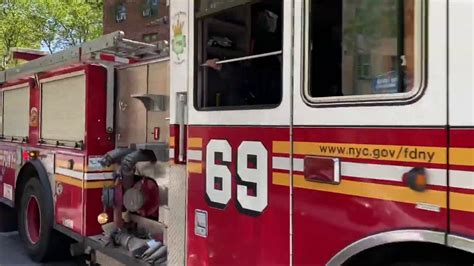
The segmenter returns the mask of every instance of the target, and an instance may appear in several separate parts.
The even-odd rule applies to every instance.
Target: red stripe
[[[272,169],[273,173],[274,173],[289,174],[289,170],[276,169]]]
[[[442,129],[428,128],[424,129],[420,128],[295,128],[294,137],[296,141],[328,142],[333,143],[369,144],[398,145],[445,147],[446,145],[446,130]]]
[[[273,127],[262,126],[262,127],[257,126],[247,127],[225,126],[203,126],[189,125],[189,137],[191,138],[196,137],[203,138],[203,143],[207,143],[211,139],[215,138],[228,139],[235,138],[249,141],[253,140],[266,141],[270,142],[275,141],[289,141],[289,128]],[[271,146],[269,150],[271,150]]]
[[[22,84],[27,85],[28,85],[28,83],[33,81],[33,79],[29,78],[25,78],[14,82],[8,82],[1,85],[0,88],[4,89],[8,89],[8,87],[10,87]]]
[[[170,124],[170,132],[169,130],[170,137],[172,137],[176,136],[176,135],[179,130],[179,125],[174,124]]]
[[[40,80],[41,79],[45,79],[48,78],[62,75],[72,73],[78,71],[85,70],[86,66],[84,65],[74,65],[59,69],[49,72],[39,75]]]
[[[100,59],[102,60],[114,62],[115,60],[115,56],[107,54],[100,54]]]
[[[450,170],[454,170],[467,171],[474,171],[474,166],[470,166],[458,165],[450,165]]]
[[[37,53],[27,52],[14,51],[13,54],[13,58],[16,59],[20,59],[28,61],[31,61],[42,57],[46,55],[47,54],[41,54]]]
[[[408,187],[405,183],[395,181],[383,180],[364,178],[356,177],[344,176],[342,178],[343,180],[358,181],[362,181],[366,183],[380,184],[383,185],[390,185],[409,188]],[[434,185],[427,185],[427,189],[431,190],[442,191],[446,191],[446,187]]]
[[[386,185],[390,185],[402,187],[407,187],[407,185],[402,182],[396,181],[383,180],[359,177],[346,176],[342,176],[341,178],[342,180],[346,180],[360,182],[377,184]],[[446,191],[446,187],[434,185],[427,185],[427,189],[439,191]],[[278,173],[289,174],[289,172],[284,170],[274,169],[273,168],[273,173]],[[295,174],[299,175],[303,175],[303,172],[298,171],[294,171]],[[474,193],[474,191],[471,192]]]
[[[474,148],[474,128],[470,128],[472,129],[455,129],[450,131],[450,143],[451,147],[457,147]]]
[[[450,190],[450,192],[453,192],[467,194],[474,195],[474,191],[473,189],[457,188],[451,187]]]

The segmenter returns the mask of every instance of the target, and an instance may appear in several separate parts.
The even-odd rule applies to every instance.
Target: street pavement
[[[43,265],[66,266],[72,266],[81,265],[81,263],[73,260],[65,261],[61,261],[44,264],[39,264],[34,262],[29,258],[24,249],[19,236],[17,232],[12,232],[10,233],[0,233],[0,266],[21,265],[28,265],[36,266]]]

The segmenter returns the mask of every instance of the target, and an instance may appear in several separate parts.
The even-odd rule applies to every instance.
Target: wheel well
[[[28,163],[27,162],[21,169],[18,175],[15,188],[15,204],[19,204],[20,202],[23,191],[23,189],[27,182],[30,178],[38,178],[39,175],[37,170],[36,169],[32,164]]]
[[[473,265],[474,261],[474,254],[470,253],[443,245],[433,243],[417,242],[403,242],[401,243],[392,243],[379,246],[368,249],[357,254],[344,263],[344,265],[384,265],[411,262],[418,262],[423,263],[430,262],[435,264],[440,263],[445,263],[459,265]]]

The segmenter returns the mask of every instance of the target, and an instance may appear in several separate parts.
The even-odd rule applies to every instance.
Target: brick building
[[[152,43],[162,45],[166,42],[167,45],[169,38],[169,26],[168,22],[169,14],[169,0],[104,0],[104,34],[119,30],[124,31],[126,38],[138,41]]]

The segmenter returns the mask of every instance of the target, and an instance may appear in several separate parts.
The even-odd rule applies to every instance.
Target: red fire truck
[[[37,260],[46,258],[58,233],[76,240],[71,250],[106,255],[125,264],[211,265],[472,265],[474,261],[474,156],[473,25],[474,3],[467,1],[386,0],[334,1],[199,0],[170,2],[170,59],[159,59],[156,48],[125,40],[117,33],[56,55],[46,56],[1,74],[3,131],[0,200],[18,211],[18,228],[30,254]]]

